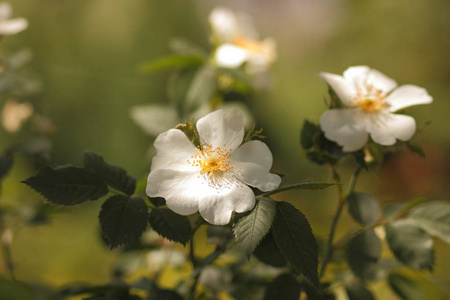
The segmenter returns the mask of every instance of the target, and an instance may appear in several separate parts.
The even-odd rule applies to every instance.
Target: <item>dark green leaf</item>
[[[167,208],[158,208],[152,210],[150,214],[149,221],[151,226],[157,233],[166,238],[172,241],[178,242],[184,245],[189,241],[192,235],[192,230],[188,219],[184,216],[178,214]]]
[[[288,273],[285,273],[280,275],[271,282],[268,286],[265,292],[264,300],[298,300],[300,296],[301,288],[300,284],[295,277]]]
[[[216,91],[216,82],[215,71],[210,65],[205,65],[200,67],[195,76],[190,86],[186,96],[185,103],[189,112],[191,112],[195,110],[203,104],[208,103],[214,95]]]
[[[373,230],[368,230],[361,233],[352,239],[349,244],[347,255],[349,265],[355,275],[364,280],[372,280],[377,278],[378,269],[377,264],[380,257],[381,251],[381,242],[374,232]]]
[[[413,143],[410,141],[404,143],[406,144],[406,145],[411,152],[415,153],[424,158],[426,157],[425,153],[423,149],[420,145]]]
[[[353,282],[346,287],[346,290],[349,300],[375,300],[375,298],[371,292],[360,282]]]
[[[400,274],[391,273],[388,277],[388,282],[393,291],[403,300],[424,300],[426,299],[423,292],[414,282]]]
[[[276,203],[268,197],[262,197],[257,203],[255,207],[250,214],[239,219],[234,225],[233,231],[237,242],[243,250],[249,253],[253,252],[262,239],[269,231],[275,216],[276,210]]]
[[[400,220],[385,226],[386,230],[386,238],[389,246],[396,258],[403,263],[417,270],[432,270],[434,263],[434,255],[433,240],[426,232],[409,220]]]
[[[286,266],[286,261],[284,257],[281,253],[276,243],[271,230],[261,241],[254,251],[253,254],[257,259],[266,264],[276,267],[280,268]]]
[[[421,206],[416,208],[411,211],[408,217],[413,220],[416,224],[426,231],[431,235],[435,235],[447,243],[450,243],[450,203],[446,202],[433,202]]]
[[[11,153],[7,153],[0,157],[0,181],[8,174],[11,169],[13,165],[14,161],[13,157]]]
[[[319,125],[317,125],[313,123],[308,120],[305,120],[303,124],[303,125],[300,136],[300,143],[302,147],[304,150],[308,150],[314,146],[315,145],[315,141],[317,137],[321,132]]]
[[[107,194],[108,193],[108,189],[102,179],[88,170],[74,167],[62,167],[58,168],[44,167],[35,175],[23,181],[27,185],[42,195],[48,200],[54,204],[61,205],[75,205],[90,200],[95,200]]]
[[[164,70],[178,68],[183,68],[196,67],[204,63],[204,59],[200,56],[196,55],[169,55],[171,56],[162,57],[141,66],[140,71],[147,73]]]
[[[147,206],[142,198],[130,198],[120,195],[116,195],[106,200],[102,206],[99,216],[99,220],[103,236],[104,236],[112,249],[123,244],[128,244],[137,240],[147,227],[148,213]]]
[[[318,249],[316,240],[313,234],[309,223],[303,213],[287,202],[277,202],[277,213],[273,225],[273,234],[278,247],[286,259],[296,271],[302,274],[312,282],[317,287],[319,286],[318,269]]]
[[[154,206],[158,207],[166,205],[166,200],[164,198],[160,197],[148,197],[150,201]]]
[[[369,226],[374,224],[377,220],[379,216],[379,206],[377,200],[369,194],[361,193],[353,193],[347,197],[348,205],[348,210],[352,217],[359,223],[364,226]]]
[[[136,180],[128,175],[125,170],[121,168],[107,164],[102,157],[94,153],[90,152],[85,152],[83,160],[84,167],[97,175],[103,179],[107,185],[119,191],[126,193],[127,195],[131,195],[134,193],[136,186]]]

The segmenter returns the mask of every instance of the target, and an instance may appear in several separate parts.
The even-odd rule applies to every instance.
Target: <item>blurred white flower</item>
[[[263,191],[269,191],[277,188],[281,181],[280,177],[269,172],[272,165],[272,155],[269,149],[263,142],[255,140],[242,144],[244,133],[244,116],[238,109],[231,109],[225,118],[223,110],[218,110],[209,114],[198,121],[196,126],[202,145],[196,148],[181,130],[171,129],[157,137],[154,144],[157,154],[153,159],[150,173],[148,179],[146,192],[151,197],[162,197],[166,199],[167,206],[175,212],[185,216],[199,211],[203,218],[211,224],[222,225],[229,223],[233,211],[244,212],[253,209],[255,202],[255,197],[252,190],[246,185],[255,187]]]
[[[214,57],[217,64],[222,67],[233,68],[239,67],[246,62],[246,70],[250,73],[255,73],[267,70],[275,60],[277,56],[276,49],[276,43],[273,39],[269,38],[262,40],[259,39],[257,32],[254,28],[250,19],[247,15],[241,13],[235,14],[231,10],[224,8],[216,8],[210,13],[209,20],[213,34],[213,42],[217,47]]]
[[[11,7],[9,3],[0,3],[0,35],[12,35],[18,33],[22,31],[28,27],[28,21],[24,18],[18,18],[10,19],[12,15],[12,11]]]
[[[355,66],[347,69],[342,76],[328,73],[320,73],[321,78],[332,88],[346,108],[328,110],[321,116],[320,123],[327,139],[334,141],[343,147],[343,151],[350,152],[362,149],[367,142],[369,135],[376,143],[386,146],[395,144],[396,139],[404,141],[409,140],[415,132],[416,128],[415,120],[410,116],[392,113],[413,105],[432,103],[432,98],[425,89],[412,85],[404,85],[397,88],[397,83],[377,70],[364,66]]]
[[[2,112],[1,117],[2,124],[5,130],[12,133],[18,131],[21,127],[24,122],[33,114],[33,106],[27,102],[23,103],[19,103],[15,100],[8,100],[4,105]]]
[[[153,250],[149,252],[146,256],[147,265],[149,270],[156,272],[168,267],[173,267],[177,268],[182,266],[186,262],[186,257],[184,252],[180,250],[171,248],[160,248],[162,249]]]

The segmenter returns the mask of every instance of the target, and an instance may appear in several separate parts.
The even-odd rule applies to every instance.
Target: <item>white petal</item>
[[[197,172],[191,172],[163,169],[159,169],[151,172],[148,177],[146,191],[147,195],[151,197],[163,197],[166,201],[167,206],[176,213],[183,215],[188,215],[198,211],[199,203],[199,198],[202,193],[203,186],[198,176]]]
[[[270,150],[266,144],[262,142],[257,140],[253,140],[245,143],[240,146],[233,154],[231,158],[236,161],[253,163],[261,166],[265,171],[269,171],[272,166],[273,159],[272,154]]]
[[[218,66],[229,68],[236,68],[242,65],[247,59],[247,52],[243,48],[239,47],[229,44],[224,44],[217,48],[215,55],[215,60]]]
[[[239,33],[238,27],[238,23],[235,14],[231,10],[224,8],[221,7],[214,9],[211,13],[209,17],[209,22],[211,26],[212,32],[216,35],[220,42],[231,42],[233,38]]]
[[[375,69],[370,69],[369,73],[367,75],[367,83],[374,86],[376,88],[381,90],[386,94],[393,90],[397,85],[396,81],[388,77],[382,73]]]
[[[151,170],[163,169],[186,170],[196,169],[186,161],[198,152],[195,147],[188,139],[182,131],[177,129],[171,129],[158,136],[154,143],[157,153],[157,154],[152,161]]]
[[[424,104],[428,104],[432,102],[432,98],[425,89],[414,85],[403,85],[395,90],[386,98],[386,102],[390,105],[388,109],[390,112],[394,112],[400,109],[411,106],[415,105]]]
[[[354,85],[358,84],[366,79],[371,69],[367,66],[352,66],[354,67],[350,67],[344,71],[343,76],[347,82],[348,82]]]
[[[229,223],[233,211],[240,212],[244,212],[252,209],[255,204],[255,197],[250,188],[242,184],[236,184],[220,191],[213,189],[212,188],[210,193],[202,195],[203,196],[199,201],[199,211],[203,218],[211,224],[220,225],[224,225]]]
[[[8,35],[15,34],[27,28],[28,26],[28,22],[26,19],[22,18],[15,18],[17,19],[13,19],[2,21],[0,24],[0,35]]]
[[[335,109],[326,111],[321,117],[320,122],[321,129],[324,131],[326,137],[330,140],[334,141],[343,147],[343,151],[348,152],[352,152],[363,148],[368,139],[368,134],[365,130],[364,120],[361,116],[360,110],[358,109]]]
[[[236,173],[238,178],[243,182],[264,192],[270,191],[276,189],[280,185],[281,181],[280,175],[273,174],[266,170],[261,166],[257,164],[249,162],[245,162],[237,161],[232,160],[231,164],[235,173]]]
[[[5,2],[1,3],[0,4],[0,20],[5,20],[10,18],[12,14],[12,10],[10,4]]]
[[[146,133],[155,136],[169,129],[174,127],[178,122],[178,117],[175,109],[169,106],[157,105],[146,105],[142,106],[136,106],[131,108],[130,113],[132,118],[138,125],[142,127]]]
[[[342,76],[334,74],[321,72],[319,75],[332,89],[337,95],[344,105],[349,106],[355,106],[354,99],[356,92],[355,88],[345,80]]]
[[[383,113],[385,114],[381,114],[377,120],[372,122],[368,128],[371,137],[376,143],[387,146],[392,145],[396,142],[396,139],[401,139],[399,140],[405,141],[409,140],[415,132],[416,128],[415,120],[410,116],[395,114]]]
[[[252,17],[247,14],[243,12],[238,12],[236,15],[236,21],[237,21],[236,25],[238,32],[239,35],[248,39],[257,40],[261,39],[260,38],[258,32],[255,27],[254,28]]]
[[[226,117],[224,118],[223,110],[218,110],[209,114],[202,118],[197,123],[197,127],[201,140],[207,144],[212,144],[213,147],[219,147],[233,150],[238,148],[238,147],[242,142],[244,135],[244,125],[243,114],[238,109],[232,108],[229,111]]]

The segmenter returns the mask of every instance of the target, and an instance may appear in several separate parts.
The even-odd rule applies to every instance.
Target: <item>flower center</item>
[[[219,147],[212,147],[212,145],[206,145],[202,144],[201,147],[199,146],[196,154],[186,161],[191,165],[199,168],[201,174],[213,177],[227,172],[233,168],[230,164],[229,158],[231,155],[231,149],[226,149],[224,144],[223,148]]]
[[[371,85],[366,85],[364,90],[358,89],[356,99],[356,104],[360,107],[366,112],[369,113],[378,111],[387,108],[388,105],[385,101],[385,96],[382,90],[376,89]]]
[[[236,46],[246,49],[246,50],[258,53],[264,53],[264,49],[261,43],[260,42],[245,38],[241,36],[234,37],[232,43]]]

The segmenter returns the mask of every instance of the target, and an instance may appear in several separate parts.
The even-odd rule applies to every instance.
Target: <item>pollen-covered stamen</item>
[[[223,147],[214,147],[211,145],[207,145],[203,144],[197,147],[198,148],[197,153],[187,160],[188,163],[193,166],[198,167],[201,174],[213,177],[227,172],[233,168],[230,164],[231,149],[226,149],[224,144]]]
[[[372,86],[373,85],[366,84],[363,89],[359,88],[357,90],[356,100],[356,104],[360,107],[366,112],[369,113],[387,108],[388,105],[385,101],[385,95],[383,91]]]

